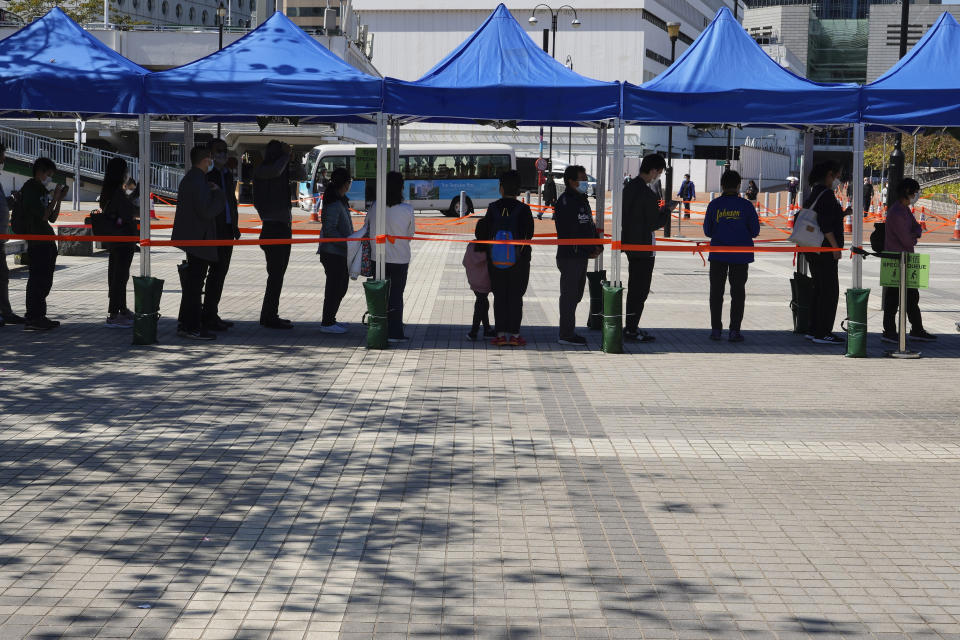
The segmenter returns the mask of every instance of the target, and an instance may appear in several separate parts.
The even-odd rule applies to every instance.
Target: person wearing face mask
[[[48,330],[58,327],[60,322],[46,318],[47,306],[46,300],[52,287],[57,255],[57,246],[54,239],[55,233],[50,223],[56,221],[59,214],[61,202],[67,193],[67,185],[55,185],[51,179],[57,168],[53,161],[45,157],[40,157],[33,163],[33,177],[24,184],[20,192],[20,204],[25,225],[23,234],[51,236],[51,241],[28,240],[29,277],[26,288],[26,330]]]
[[[266,147],[263,161],[253,173],[253,202],[262,223],[260,239],[292,239],[291,200],[289,196],[289,166],[292,150],[290,146],[278,140],[271,140]],[[291,244],[261,245],[266,261],[267,279],[260,317],[260,324],[266,328],[283,330],[292,329],[293,325],[290,321],[279,316],[279,305],[285,273],[288,266],[291,252]]]
[[[234,240],[240,238],[238,219],[238,204],[236,200],[234,178],[232,173],[227,166],[227,144],[221,139],[212,139],[208,146],[214,160],[214,168],[206,174],[208,182],[217,186],[223,194],[225,202],[223,210],[219,212],[215,219],[216,237],[222,240]],[[218,260],[211,265],[205,282],[202,315],[202,323],[204,328],[210,331],[225,331],[235,324],[219,317],[219,304],[232,257],[233,245],[217,246]]]
[[[349,271],[347,263],[347,247],[345,242],[322,242],[319,246],[318,250],[326,277],[323,308],[320,329],[321,333],[338,334],[347,333],[347,328],[336,319],[342,300],[348,290],[349,278]],[[321,224],[323,238],[346,238],[354,232],[347,194],[353,181],[346,168],[338,167],[332,172],[330,181],[322,196]]]
[[[649,185],[657,184],[666,167],[665,159],[657,154],[649,154],[642,159],[638,179],[631,180],[623,189],[622,230],[622,244],[650,245],[655,243],[655,232],[666,224],[670,211],[669,205],[660,206],[660,195]],[[655,337],[638,327],[650,289],[655,260],[653,251],[626,251],[629,265],[625,324],[623,334],[626,339],[642,342],[654,341]]]
[[[911,209],[920,198],[920,186],[918,182],[906,177],[898,185],[895,192],[896,200],[886,212],[884,250],[891,253],[902,252],[913,253],[916,245],[923,232]],[[882,342],[899,343],[898,324],[898,313],[900,298],[899,287],[885,287],[883,293],[883,327]],[[906,313],[911,326],[909,337],[914,340],[927,342],[934,341],[937,337],[924,330],[919,305],[919,289],[909,287],[906,292]]]
[[[839,297],[839,285],[838,266],[842,251],[807,253],[805,257],[810,267],[814,287],[810,321],[811,333],[806,337],[817,344],[844,344],[844,340],[832,333]],[[834,193],[840,183],[841,167],[835,161],[825,161],[814,166],[809,175],[809,182],[813,187],[803,206],[817,212],[817,222],[824,236],[822,247],[844,248],[843,218],[851,212],[842,208]]]
[[[8,285],[9,273],[3,248],[6,240],[0,240],[0,326],[18,324],[23,324],[26,320],[13,312],[9,299]],[[9,210],[6,193],[0,184],[0,234],[9,234]],[[2,173],[2,168],[5,161],[5,146],[0,143],[0,173]]]
[[[223,212],[226,205],[223,192],[216,184],[208,181],[206,175],[213,169],[214,163],[208,146],[195,146],[190,153],[192,167],[183,178],[178,189],[178,197],[171,239],[176,240],[217,240],[215,218]],[[197,340],[212,340],[217,337],[202,326],[202,292],[207,273],[213,263],[218,261],[218,246],[182,246],[182,250],[186,253],[186,264],[181,266],[182,292],[178,333],[180,337]]]
[[[560,272],[559,327],[559,344],[585,346],[587,340],[575,332],[576,323],[575,318],[577,307],[583,296],[589,259],[597,245],[557,245],[556,263]],[[570,165],[564,172],[565,191],[558,198],[555,210],[554,219],[558,239],[597,239],[597,232],[590,205],[586,195],[587,185],[587,175],[584,166]]]
[[[107,163],[99,201],[103,215],[106,219],[110,235],[121,236],[139,236],[138,223],[138,209],[130,198],[131,189],[124,187],[126,174],[128,169],[126,161],[119,157],[114,157]],[[103,243],[109,254],[108,265],[108,315],[105,325],[110,328],[132,328],[134,314],[126,307],[126,292],[135,244],[128,242]]]

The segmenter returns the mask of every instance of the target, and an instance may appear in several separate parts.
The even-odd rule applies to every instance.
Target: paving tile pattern
[[[291,332],[271,332],[256,325],[265,274],[262,255],[255,247],[236,250],[221,311],[238,326],[216,343],[184,343],[175,336],[177,250],[155,252],[154,273],[166,278],[160,346],[131,348],[127,332],[105,329],[106,257],[61,259],[49,312],[66,323],[55,333],[33,334],[0,327],[0,638],[366,639],[419,638],[602,638],[790,640],[850,638],[960,640],[960,416],[955,388],[960,335],[951,332],[960,314],[960,254],[950,247],[933,248],[933,288],[920,294],[927,329],[941,335],[919,361],[842,358],[837,347],[819,347],[789,333],[789,256],[762,257],[751,267],[743,345],[708,341],[707,270],[694,255],[660,256],[643,325],[659,338],[619,356],[602,354],[594,331],[586,349],[556,345],[558,278],[550,249],[538,249],[524,312],[528,348],[504,351],[463,339],[474,303],[461,268],[462,245],[418,244],[405,300],[410,344],[380,352],[364,349],[362,288],[353,282],[339,317],[352,327],[345,337],[318,333],[324,274],[311,247],[295,246],[280,309],[298,325]],[[14,305],[22,309],[25,272],[16,268],[11,282]],[[881,320],[876,294],[869,315],[872,329]],[[871,334],[870,356],[881,356],[884,346]],[[876,283],[876,263],[866,264],[866,282]]]

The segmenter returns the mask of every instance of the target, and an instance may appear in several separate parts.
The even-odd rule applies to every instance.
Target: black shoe
[[[208,331],[227,331],[231,325],[229,325],[219,319],[215,319],[203,323],[202,328]]]
[[[633,340],[637,340],[639,336],[639,330],[631,328],[623,328],[623,337],[627,339]]]
[[[272,318],[274,319],[262,320],[260,322],[261,326],[272,329],[293,329],[293,324],[288,320],[280,318]]]
[[[587,340],[583,337],[575,334],[571,336],[561,337],[558,339],[558,343],[563,345],[576,346],[584,346],[587,344]]]
[[[16,314],[6,314],[2,316],[2,321],[6,324],[12,324],[10,325],[19,324],[26,324],[26,319]]]
[[[24,330],[33,331],[44,331],[56,328],[60,326],[60,322],[52,320],[48,318],[42,318],[42,319],[31,321],[26,321],[24,325]]]
[[[899,344],[899,337],[898,333],[894,332],[883,332],[880,339],[884,342],[894,344]]]
[[[909,332],[908,337],[913,340],[924,342],[931,342],[937,339],[935,335],[929,333],[923,329],[917,330],[914,329]]]
[[[468,340],[472,342],[476,342],[478,337],[477,333],[472,331],[466,334],[467,341]]]
[[[227,321],[222,319],[218,317],[217,320],[219,323],[229,329],[235,326],[235,323],[231,321]]]
[[[738,342],[743,342],[744,338],[739,330],[731,330],[729,333],[729,339],[728,337],[729,342],[737,343]]]
[[[484,330],[484,338],[493,338],[498,336],[497,332],[492,328],[487,328],[485,329]]]
[[[178,336],[181,337],[194,340],[207,341],[216,340],[216,335],[208,331],[202,329],[193,331],[187,330],[178,330]]]

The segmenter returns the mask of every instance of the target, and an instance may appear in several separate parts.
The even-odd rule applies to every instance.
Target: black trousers
[[[279,304],[285,273],[287,269],[291,252],[291,245],[262,245],[266,260],[267,276],[266,287],[260,317],[261,322],[275,320],[279,315]],[[261,230],[260,239],[290,239],[292,235],[290,223],[283,222],[263,221]]]
[[[3,243],[0,241],[0,315],[6,316],[13,315],[13,311],[9,299],[9,272],[6,261],[6,256],[3,252]]]
[[[125,243],[118,243],[109,249],[108,264],[108,314],[113,315],[127,309],[126,300],[126,290],[129,279],[131,263],[135,252],[133,244]]]
[[[745,305],[745,286],[748,276],[748,264],[737,264],[714,261],[710,261],[710,292],[709,297],[711,317],[711,326],[714,331],[723,329],[722,318],[723,302],[727,280],[729,279],[731,292],[730,330],[740,331]]]
[[[811,333],[814,337],[822,337],[832,332],[835,320],[839,297],[838,262],[832,254],[808,254],[807,261],[810,267],[814,287],[810,321]]]
[[[226,276],[229,268],[234,246],[217,246],[218,261],[211,264],[206,279],[204,290],[202,313],[202,323],[215,322],[219,317],[219,303],[221,299]]]
[[[55,242],[37,241],[28,241],[28,245],[29,274],[26,289],[26,320],[31,321],[38,321],[46,317],[47,309],[46,299],[52,287],[57,255],[57,246]]]
[[[471,333],[477,334],[482,323],[482,325],[485,331],[490,328],[489,313],[490,304],[489,301],[489,294],[474,291],[475,296],[475,300],[473,318],[471,329]]]
[[[684,200],[683,205],[685,213],[684,212],[684,216],[685,220],[690,218],[691,208],[691,203],[685,199]]]
[[[505,269],[500,269],[488,264],[494,301],[494,314],[497,333],[519,335],[523,311],[523,297],[526,292],[529,280],[530,268],[530,262],[523,260],[518,262],[512,267]]]
[[[584,292],[588,263],[588,259],[575,257],[573,258],[557,258],[557,265],[560,272],[559,323],[559,337],[564,338],[575,335],[576,321],[576,309],[582,299]]]
[[[388,334],[390,338],[404,338],[403,311],[404,306],[403,297],[407,280],[409,264],[385,263],[385,274],[389,284],[388,317]]]
[[[341,303],[348,289],[349,275],[347,260],[345,255],[321,252],[320,256],[326,277],[321,325],[329,325],[336,323],[336,317]]]
[[[653,270],[655,265],[655,256],[643,256],[627,252],[629,266],[628,271],[628,284],[626,306],[625,328],[635,330],[639,327],[639,323],[644,309],[645,303],[650,291]]]
[[[200,330],[202,325],[202,293],[205,279],[211,262],[188,253],[185,265],[181,264],[179,268],[183,270],[181,277],[182,290],[180,311],[178,317],[183,329],[191,332]]]
[[[884,287],[883,292],[883,333],[898,334],[899,287]],[[923,330],[922,318],[919,306],[919,290],[914,288],[906,288],[906,313],[912,330],[917,331]]]

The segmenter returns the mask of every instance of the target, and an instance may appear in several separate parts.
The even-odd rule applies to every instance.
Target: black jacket
[[[265,162],[260,165],[254,173],[253,182],[253,201],[258,214],[262,221],[291,223],[291,213],[290,176],[288,167],[290,158],[288,154],[280,155],[274,162],[269,164]]]
[[[817,214],[817,220],[821,230],[824,234],[833,232],[839,247],[844,247],[844,237],[843,220],[846,214],[834,195],[833,190],[823,185],[818,184],[813,187],[805,203],[805,208],[812,208]],[[826,238],[822,242],[823,247],[831,246]]]
[[[640,178],[634,178],[623,189],[622,232],[621,240],[623,244],[647,245],[651,244],[654,232],[666,225],[670,209],[666,206],[660,207],[660,197]],[[652,257],[654,252],[646,251],[627,252],[637,257]]]
[[[215,168],[206,174],[207,181],[217,186],[223,191],[226,201],[226,206],[230,207],[231,221],[228,225],[226,218],[226,207],[220,211],[216,217],[217,239],[239,239],[241,235],[239,231],[238,212],[238,204],[235,189],[235,180],[231,171],[227,168],[219,169]]]
[[[484,221],[485,239],[492,240],[500,229],[500,220],[505,210],[509,215],[516,216],[516,223],[517,233],[513,240],[527,240],[533,238],[534,230],[533,216],[529,206],[515,198],[502,198],[495,201],[488,206]],[[518,245],[516,254],[518,262],[531,260],[531,246]],[[486,245],[489,251],[490,245]]]
[[[567,188],[560,196],[557,202],[554,215],[554,219],[558,239],[585,239],[597,237],[596,228],[589,202],[585,195],[576,190]],[[587,258],[592,248],[585,245],[557,245],[557,259],[576,258]]]
[[[122,188],[118,188],[102,207],[103,215],[105,215],[111,227],[111,235],[139,235],[139,208],[125,192]],[[105,248],[109,250],[115,248],[130,246],[132,243],[103,243]]]
[[[218,214],[226,211],[223,190],[210,188],[204,172],[197,168],[191,168],[180,183],[178,190],[178,197],[171,240],[217,240],[215,219]],[[218,261],[218,251],[216,246],[185,246],[180,248],[187,253],[211,262]]]

